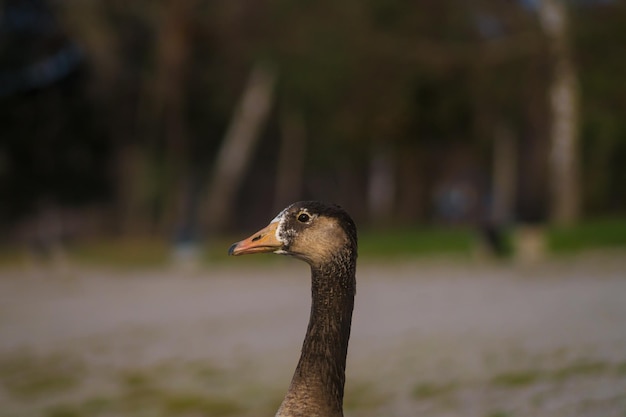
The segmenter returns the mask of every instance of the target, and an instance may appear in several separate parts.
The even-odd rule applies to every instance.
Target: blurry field
[[[184,272],[165,266],[149,270],[74,266],[56,272],[35,268],[8,268],[0,273],[0,417],[193,416],[272,416],[283,396],[296,363],[309,312],[310,292],[307,266],[285,258],[268,256],[272,261],[239,258]],[[363,256],[358,271],[358,291],[348,363],[345,405],[347,416],[465,416],[488,417],[523,416],[626,416],[626,257],[622,251],[611,254],[572,256],[535,264],[476,262],[468,258],[451,263],[444,261],[369,261]]]

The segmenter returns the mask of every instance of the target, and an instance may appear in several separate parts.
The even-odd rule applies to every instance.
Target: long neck
[[[312,282],[312,302],[310,318],[299,362],[293,377],[290,388],[276,416],[281,417],[290,417],[303,416],[334,417],[343,416],[343,401],[346,359],[356,287],[354,259],[352,262],[335,262],[311,268]]]

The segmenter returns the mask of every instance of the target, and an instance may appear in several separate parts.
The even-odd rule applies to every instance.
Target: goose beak
[[[242,241],[235,243],[229,248],[228,255],[239,255],[259,253],[272,252],[276,251],[282,248],[283,244],[277,239],[276,232],[279,222],[275,221]]]

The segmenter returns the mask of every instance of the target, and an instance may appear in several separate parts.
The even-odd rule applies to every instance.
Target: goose
[[[287,392],[275,417],[343,417],[343,402],[346,361],[356,287],[357,232],[355,224],[346,211],[337,205],[314,201],[295,202],[282,211],[264,228],[245,239],[232,245],[229,250],[229,255],[239,255],[271,252],[301,259],[310,265],[311,275],[312,302],[309,321],[301,351],[301,355]]]

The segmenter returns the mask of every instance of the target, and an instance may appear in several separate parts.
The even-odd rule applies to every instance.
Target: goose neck
[[[310,318],[299,362],[293,377],[290,388],[277,416],[316,416],[333,417],[342,416],[346,360],[356,285],[354,264],[344,264],[325,265],[321,268],[312,267],[312,301]]]

